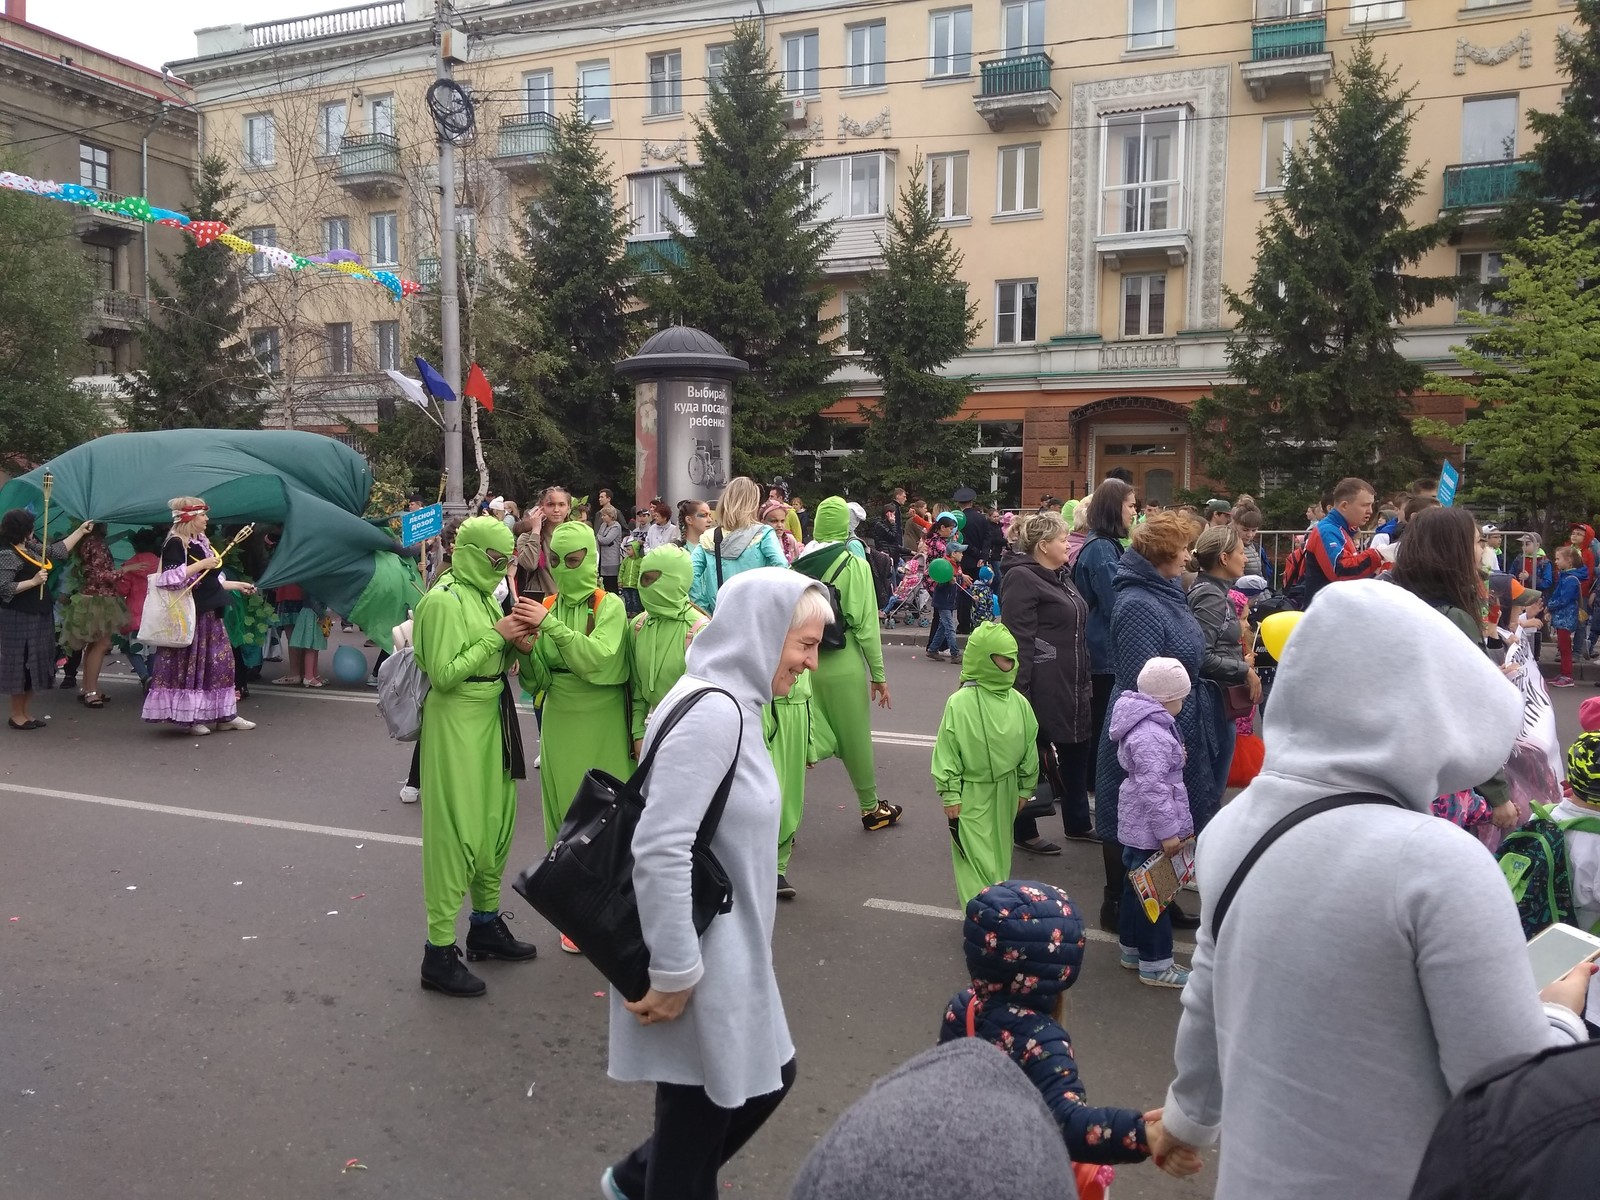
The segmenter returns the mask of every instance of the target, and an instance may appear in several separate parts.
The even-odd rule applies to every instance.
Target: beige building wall
[[[1084,493],[1112,465],[1128,465],[1153,499],[1199,484],[1185,410],[1225,375],[1226,287],[1245,288],[1284,145],[1304,138],[1313,104],[1330,93],[1333,67],[1366,32],[1415,96],[1414,160],[1426,173],[1413,218],[1429,219],[1447,205],[1468,213],[1467,228],[1420,269],[1491,276],[1498,261],[1482,225],[1516,177],[1512,159],[1527,150],[1526,111],[1559,103],[1555,40],[1573,10],[1562,0],[1390,0],[1366,5],[1334,0],[1114,0],[1083,6],[1052,0],[942,0],[820,11],[800,0],[767,0],[764,26],[820,191],[840,223],[827,268],[844,304],[875,264],[884,215],[916,156],[928,163],[983,324],[972,350],[949,370],[975,378],[968,409],[981,420],[988,481],[1009,502]],[[318,251],[324,217],[347,215],[356,251],[370,255],[372,215],[395,213],[401,273],[430,282],[437,258],[432,135],[420,98],[433,77],[431,7],[425,0],[389,0],[316,18],[200,31],[200,57],[175,65],[196,88],[208,146],[231,148],[249,178],[252,220],[272,224],[304,254]],[[465,249],[483,256],[513,237],[513,218],[540,187],[548,111],[585,100],[634,218],[641,265],[664,230],[659,176],[694,164],[692,115],[704,102],[707,75],[744,4],[666,0],[629,5],[511,1],[458,7],[472,50],[458,73],[477,98],[478,142],[462,156],[458,195],[474,214]],[[317,384],[326,324],[351,324],[358,348],[394,310],[375,288],[341,281],[286,304],[284,278],[261,284],[261,322],[274,321],[307,389],[342,403],[352,379]],[[1464,334],[1452,302],[1419,315],[1407,326],[1407,353],[1442,367]],[[277,124],[275,162],[249,163],[246,117],[271,112]],[[297,151],[289,143],[317,140],[324,104],[342,104],[349,143]],[[853,353],[840,360],[852,396],[837,411],[847,421],[875,389]],[[393,129],[375,179],[365,137]],[[347,377],[371,369],[358,351]],[[403,330],[419,307],[399,306]]]

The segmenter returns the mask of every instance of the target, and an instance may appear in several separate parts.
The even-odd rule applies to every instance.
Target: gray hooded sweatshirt
[[[762,707],[773,699],[772,684],[795,607],[804,591],[821,586],[788,570],[768,567],[743,572],[721,589],[716,616],[693,640],[684,675],[659,703],[646,731],[643,753],[649,753],[663,719],[689,693],[712,685],[730,692],[738,706],[719,694],[701,698],[660,747],[644,790],[645,805],[633,838],[633,878],[645,941],[651,953],[651,986],[664,993],[694,988],[694,995],[678,1020],[642,1026],[613,989],[610,999],[609,1075],[620,1081],[650,1081],[702,1086],[713,1103],[728,1109],[781,1088],[780,1070],[794,1055],[772,963],[780,792],[762,730]],[[732,882],[733,909],[716,917],[703,937],[697,939],[691,918],[690,849],[718,784],[736,760],[731,793],[710,847]]]
[[[1451,1095],[1491,1063],[1586,1037],[1572,1011],[1540,1002],[1513,900],[1493,858],[1475,837],[1430,813],[1432,798],[1476,784],[1504,764],[1523,719],[1519,692],[1447,619],[1402,588],[1370,579],[1328,586],[1294,631],[1276,678],[1265,724],[1266,759],[1258,779],[1213,819],[1200,838],[1196,857],[1203,916],[1176,1044],[1177,1077],[1165,1103],[1164,1123],[1177,1138],[1200,1147],[1222,1139],[1215,1197],[1224,1200],[1405,1200],[1430,1136]],[[1267,829],[1290,811],[1320,797],[1347,791],[1381,792],[1405,806],[1361,805],[1316,815],[1287,833],[1255,864],[1229,912],[1217,946],[1210,936],[1214,905],[1243,857]],[[1364,653],[1376,629],[1406,654]]]

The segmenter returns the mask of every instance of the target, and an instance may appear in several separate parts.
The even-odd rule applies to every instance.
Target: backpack
[[[401,742],[415,742],[420,734],[423,704],[431,686],[429,679],[416,662],[414,648],[407,646],[392,653],[378,670],[378,707],[392,739]]]
[[[840,592],[833,584],[850,560],[850,552],[846,544],[841,548],[837,557],[833,562],[834,568],[826,577],[812,573],[808,566],[802,566],[803,559],[795,563],[792,568],[802,574],[819,581],[825,590],[831,607],[831,617],[824,629],[819,649],[832,651],[844,648],[846,644],[845,625]],[[818,565],[818,570],[825,571],[827,566]]]
[[[595,588],[592,597],[585,636],[593,635],[599,607],[607,593],[604,588]],[[559,598],[559,593],[552,593],[544,598],[541,603],[547,612],[552,611]]]
[[[1534,817],[1528,824],[1507,834],[1495,856],[1516,901],[1525,936],[1530,938],[1554,922],[1575,923],[1576,913],[1572,898],[1570,870],[1564,833],[1568,828],[1587,833],[1600,833],[1600,818],[1579,818],[1563,821],[1554,820],[1551,808],[1533,804]]]

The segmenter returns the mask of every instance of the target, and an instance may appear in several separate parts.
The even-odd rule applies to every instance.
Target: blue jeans
[[[1138,952],[1140,973],[1157,974],[1173,965],[1173,941],[1170,915],[1165,909],[1153,925],[1147,918],[1143,906],[1127,873],[1147,860],[1156,850],[1122,847],[1123,892],[1119,910],[1119,944],[1124,953]]]
[[[959,655],[960,651],[956,636],[956,612],[952,609],[936,609],[934,615],[935,619],[926,648],[930,654],[947,648],[953,655]]]

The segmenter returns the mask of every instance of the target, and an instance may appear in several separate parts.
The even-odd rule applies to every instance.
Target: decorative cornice
[[[659,144],[646,140],[641,144],[640,164],[641,168],[648,167],[652,160],[663,162],[675,162],[681,165],[687,163],[688,151],[688,142],[687,135],[680,135],[675,142]]]
[[[1470,61],[1480,66],[1494,66],[1504,62],[1520,52],[1520,68],[1526,69],[1532,66],[1532,41],[1530,31],[1525,28],[1517,37],[1497,47],[1482,47],[1464,37],[1457,37],[1453,74],[1460,75],[1466,74],[1466,63]]]
[[[876,116],[860,123],[845,114],[840,114],[839,121],[838,143],[844,144],[850,136],[866,138],[879,133],[886,139],[891,135],[890,109],[886,104]]]
[[[24,90],[45,95],[59,91],[67,94],[74,102],[132,119],[148,120],[162,110],[163,100],[140,89],[120,86],[117,81],[75,70],[72,66],[29,54],[19,54],[0,49],[0,78],[11,81]],[[164,123],[177,130],[192,134],[198,131],[197,114],[175,96],[166,105]],[[14,102],[7,107],[17,108]]]

